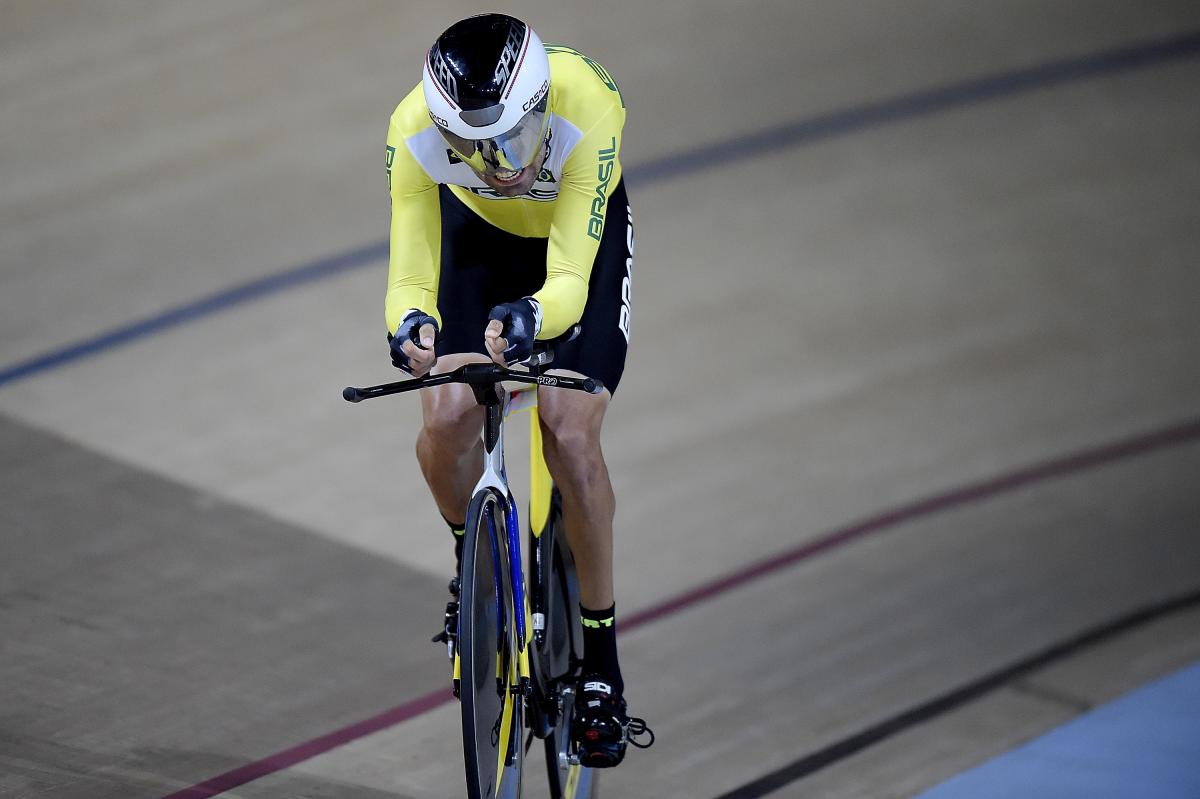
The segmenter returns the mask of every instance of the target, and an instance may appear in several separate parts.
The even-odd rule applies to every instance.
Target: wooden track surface
[[[630,107],[624,156],[636,226],[633,349],[604,434],[618,498],[617,595],[622,618],[895,509],[1034,469],[1027,481],[938,504],[637,627],[620,639],[632,711],[651,720],[661,742],[605,778],[605,796],[718,797],[1095,626],[1200,588],[1200,321],[1200,231],[1200,48],[1178,44],[1200,30],[1200,7],[1188,2],[813,2],[555,4],[532,0],[511,6],[548,41],[569,43],[610,67]],[[343,404],[340,387],[391,380],[382,319],[387,207],[381,160],[387,115],[418,78],[421,53],[444,26],[477,8],[371,2],[11,2],[0,8],[0,501],[0,798],[162,797],[445,687],[443,662],[427,640],[438,620],[451,549],[415,467],[416,401]],[[1137,624],[778,788],[772,796],[904,798],[1200,654],[1200,610],[1182,610]],[[445,704],[222,795],[434,799],[462,795],[455,707]],[[242,302],[228,290],[280,275],[292,276]],[[1104,448],[1163,430],[1153,447]]]

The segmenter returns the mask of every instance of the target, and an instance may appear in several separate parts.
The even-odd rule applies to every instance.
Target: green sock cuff
[[[580,611],[581,621],[583,627],[596,629],[603,628],[613,628],[615,619],[615,604],[606,609],[596,610],[592,610],[585,607],[581,604],[579,607]]]

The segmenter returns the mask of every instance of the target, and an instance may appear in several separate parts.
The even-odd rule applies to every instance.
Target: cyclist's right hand
[[[423,377],[436,363],[437,359],[434,347],[438,336],[438,325],[436,319],[414,308],[403,318],[394,335],[389,335],[389,340],[393,365],[417,377]]]

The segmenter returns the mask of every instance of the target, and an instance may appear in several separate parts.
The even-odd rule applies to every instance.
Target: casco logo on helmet
[[[545,148],[553,111],[548,107],[550,72],[545,46],[530,27],[519,20],[503,14],[483,14],[461,20],[443,32],[428,53],[423,74],[423,90],[430,117],[451,149],[478,174],[503,175],[504,180],[532,164]]]
[[[549,86],[549,82],[548,79],[543,82],[540,88],[530,100],[523,104],[522,111],[527,111],[541,100],[548,90]]]

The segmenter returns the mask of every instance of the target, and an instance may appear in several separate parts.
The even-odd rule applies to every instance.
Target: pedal
[[[575,694],[574,688],[570,686],[564,686],[561,690],[559,697],[560,748],[558,754],[558,765],[561,771],[567,772],[571,766],[579,764],[579,758],[575,747],[572,743],[570,732],[570,723],[573,713]]]
[[[448,658],[454,660],[457,650],[459,602],[455,599],[447,603],[444,613],[443,622],[443,629],[430,640],[436,643],[442,643],[446,645]]]
[[[453,598],[446,606],[443,617],[443,629],[430,640],[435,643],[443,643],[446,647],[447,655],[453,664],[453,693],[457,699],[460,695],[460,663],[458,649],[458,619],[460,604],[458,600],[460,595],[460,580],[456,577],[450,580],[448,589]]]
[[[642,718],[631,717],[620,728],[619,741],[611,741],[605,744],[602,734],[595,730],[588,730],[586,734],[590,751],[583,753],[581,743],[572,743],[570,762],[592,768],[609,768],[620,764],[624,758],[624,751],[615,751],[609,748],[616,743],[642,749],[649,749],[655,742],[655,735]],[[594,748],[597,744],[601,744],[599,748]]]
[[[445,643],[448,656],[453,661],[457,653],[457,640],[459,604],[461,585],[458,577],[454,577],[449,581],[448,590],[453,599],[446,604],[443,620],[443,629],[430,640],[435,643]]]
[[[577,763],[589,768],[610,768],[618,765],[623,761],[628,746],[645,749],[653,745],[656,738],[644,719],[627,715],[625,703],[619,695],[614,695],[611,686],[600,681],[590,682],[586,676],[581,682],[588,705],[570,720],[578,728],[567,732],[573,742],[568,751],[568,762],[573,765]]]

